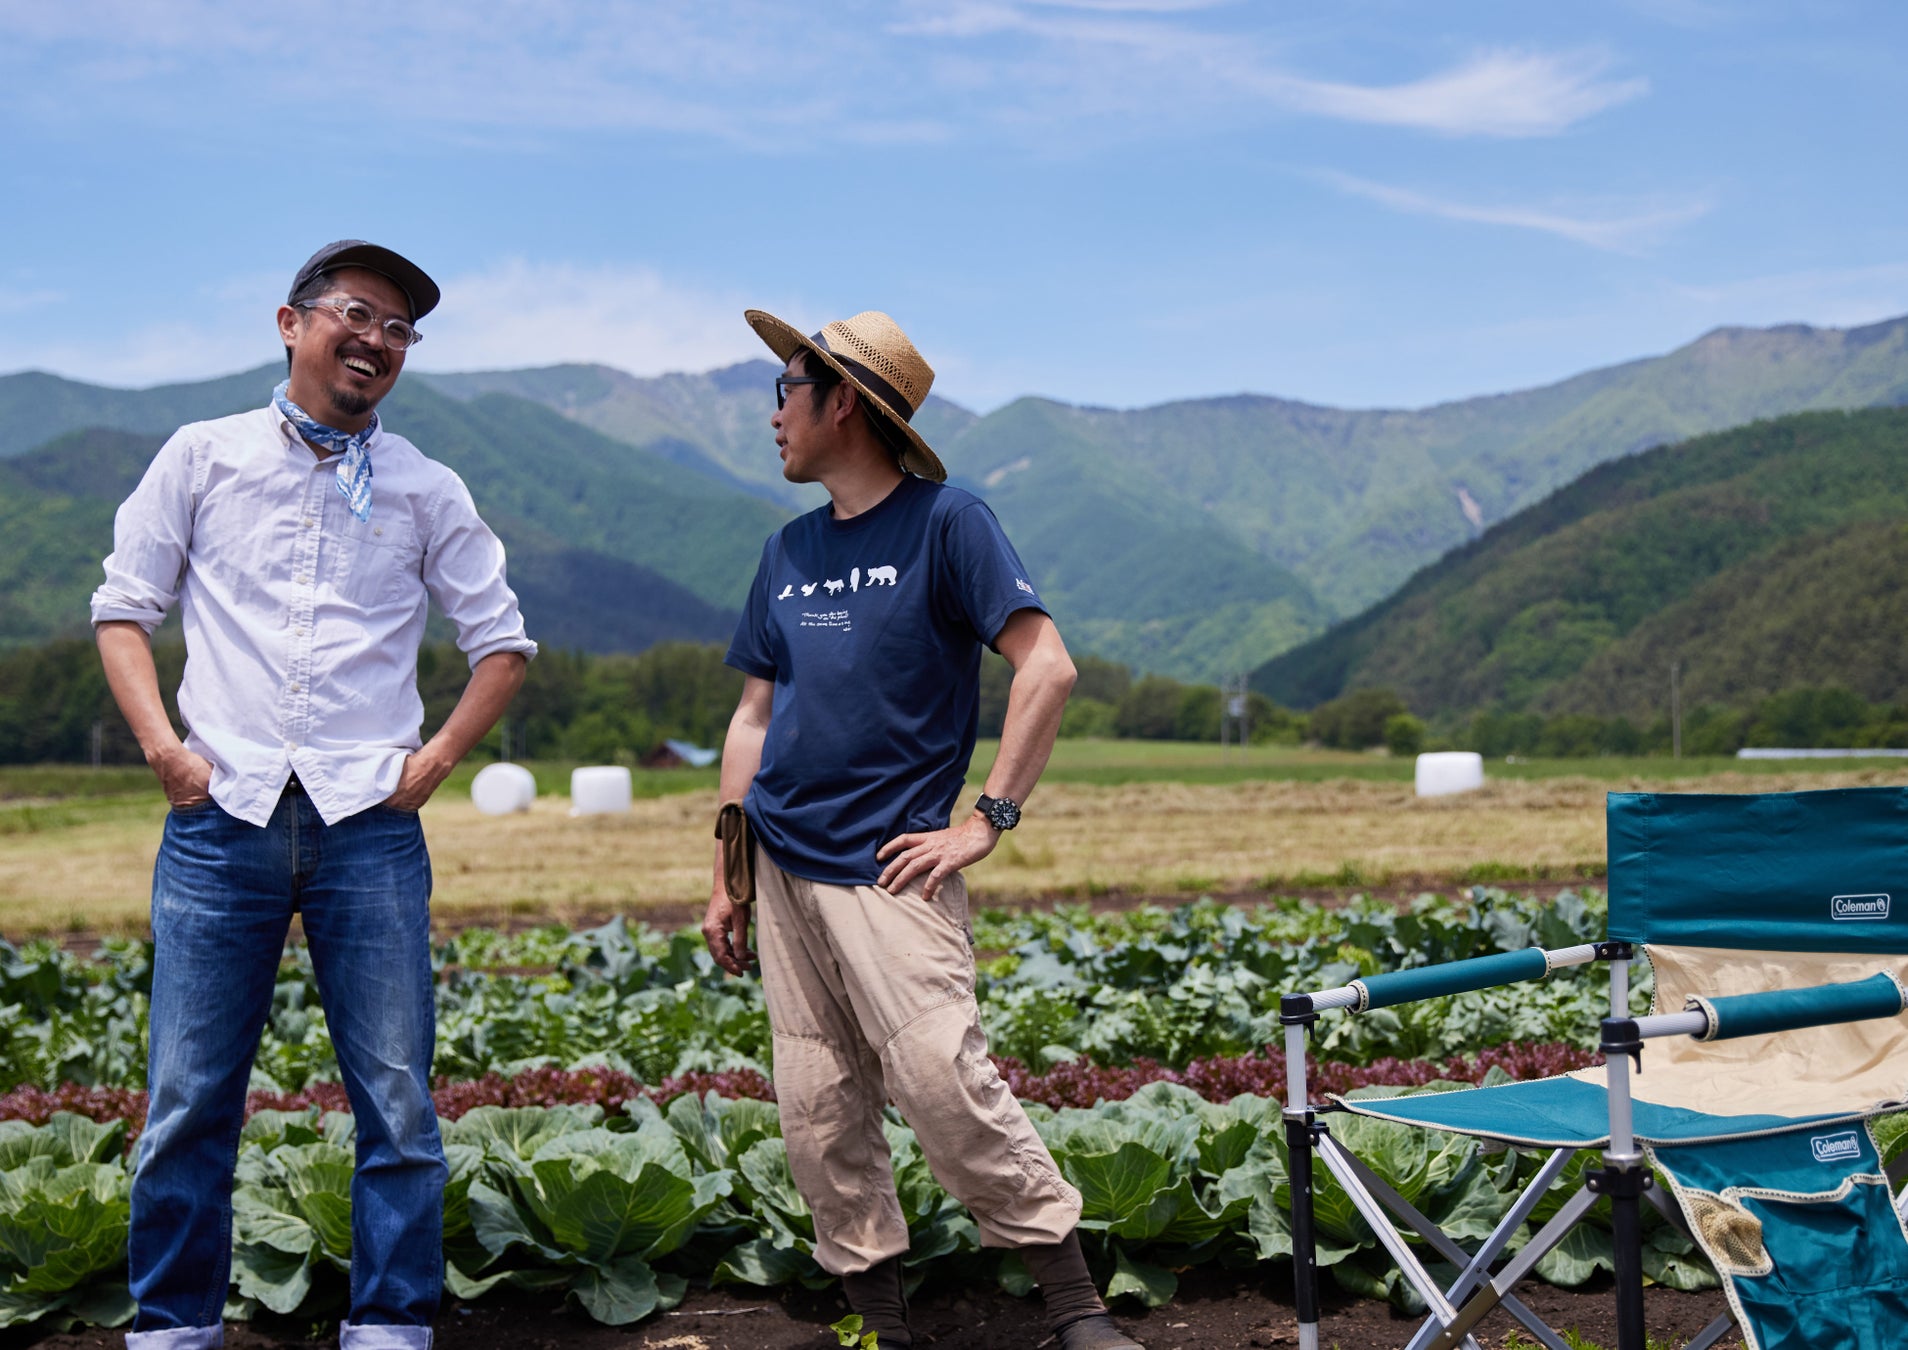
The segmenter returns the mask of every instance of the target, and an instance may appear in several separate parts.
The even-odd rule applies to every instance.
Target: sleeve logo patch
[[[1015,584],[1022,591],[1030,595],[1035,594],[1034,589],[1026,580],[1017,578]]]
[[[1863,1154],[1857,1131],[1848,1130],[1832,1134],[1811,1136],[1810,1143],[1812,1153],[1816,1161],[1823,1163],[1843,1162],[1857,1159]]]
[[[1831,898],[1831,919],[1838,921],[1863,921],[1886,920],[1890,917],[1891,897],[1887,894],[1867,894],[1863,895],[1842,895]]]

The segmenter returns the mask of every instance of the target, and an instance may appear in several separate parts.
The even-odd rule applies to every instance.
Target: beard
[[[348,417],[360,416],[373,408],[374,402],[362,394],[352,390],[333,387],[327,389],[327,396],[336,411]]]

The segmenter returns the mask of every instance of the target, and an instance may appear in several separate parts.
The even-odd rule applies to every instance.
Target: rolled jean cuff
[[[224,1328],[222,1322],[210,1326],[173,1328],[140,1332],[128,1332],[125,1339],[127,1350],[218,1350],[224,1344]]]
[[[341,1325],[340,1342],[341,1350],[431,1350],[433,1331],[429,1326],[385,1324],[354,1324],[346,1322]]]

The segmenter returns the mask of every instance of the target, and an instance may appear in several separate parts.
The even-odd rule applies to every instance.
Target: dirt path
[[[846,1311],[834,1293],[787,1292],[772,1298],[721,1290],[693,1290],[680,1308],[625,1329],[598,1326],[547,1296],[507,1295],[470,1306],[450,1305],[440,1320],[435,1343],[439,1350],[825,1350],[838,1342],[827,1326]],[[1187,1274],[1173,1303],[1160,1309],[1118,1314],[1121,1324],[1152,1350],[1279,1350],[1298,1346],[1287,1268],[1279,1266],[1270,1285],[1254,1272]],[[977,1289],[934,1284],[917,1293],[912,1313],[917,1345],[947,1350],[1032,1350],[1047,1339],[1036,1299],[1014,1299],[991,1286]],[[1321,1343],[1337,1350],[1398,1350],[1415,1331],[1417,1323],[1395,1316],[1384,1304],[1332,1295],[1321,1325]],[[1614,1297],[1607,1285],[1580,1292],[1533,1284],[1524,1295],[1533,1308],[1559,1330],[1575,1330],[1592,1344],[1614,1348]],[[1691,1294],[1652,1288],[1645,1300],[1650,1333],[1680,1345],[1725,1308],[1721,1293]],[[230,1350],[324,1350],[336,1344],[336,1330],[276,1319],[232,1328],[225,1341]],[[120,1333],[88,1332],[0,1340],[0,1350],[119,1350]],[[1499,1312],[1485,1322],[1478,1335],[1484,1350],[1498,1350],[1515,1324]],[[1724,1350],[1740,1350],[1741,1340],[1731,1334],[1720,1343]]]

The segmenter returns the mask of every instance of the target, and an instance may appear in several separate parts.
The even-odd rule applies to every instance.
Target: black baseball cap
[[[411,303],[411,321],[415,323],[435,308],[442,296],[439,287],[421,268],[392,250],[360,240],[339,240],[323,246],[301,267],[293,280],[289,295],[294,295],[320,273],[345,267],[359,267],[385,276],[405,292]]]

